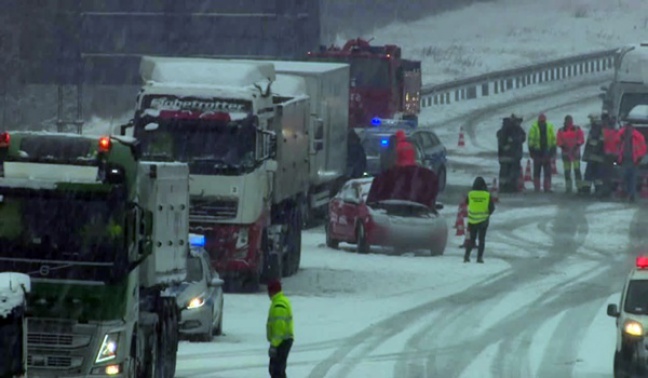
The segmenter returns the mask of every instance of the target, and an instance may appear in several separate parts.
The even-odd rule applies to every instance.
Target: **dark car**
[[[416,166],[406,167],[394,167],[373,178],[354,179],[347,182],[329,204],[329,210],[326,225],[326,243],[328,247],[337,248],[340,242],[356,244],[358,253],[368,253],[371,246],[382,246],[393,247],[401,251],[411,249],[424,249],[430,251],[432,255],[443,255],[447,243],[448,227],[445,218],[437,212],[444,206],[436,203],[436,192],[429,187],[435,185],[435,176],[428,168]]]
[[[371,176],[376,176],[391,165],[391,157],[394,153],[395,148],[392,137],[397,130],[402,129],[407,134],[407,140],[411,142],[417,149],[417,160],[421,165],[426,167],[433,171],[437,176],[438,180],[438,191],[442,193],[445,188],[447,179],[447,172],[446,168],[447,158],[447,152],[445,147],[436,134],[432,131],[428,129],[417,129],[396,124],[395,125],[379,126],[369,128],[363,131],[361,136],[362,144],[366,153],[367,165],[366,173]]]

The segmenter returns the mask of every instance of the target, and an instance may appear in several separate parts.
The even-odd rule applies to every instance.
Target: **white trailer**
[[[272,92],[281,96],[300,96],[307,95],[310,99],[309,137],[310,141],[309,176],[308,200],[304,202],[303,215],[305,223],[313,216],[321,215],[330,199],[337,191],[346,177],[347,163],[347,148],[349,128],[348,124],[349,82],[350,69],[348,64],[311,62],[279,61],[271,61],[274,65],[278,77]],[[304,84],[299,83],[298,79],[302,79]]]

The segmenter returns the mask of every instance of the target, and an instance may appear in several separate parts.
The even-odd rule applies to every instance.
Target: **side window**
[[[441,144],[441,143],[437,135],[433,133],[427,133],[427,134],[430,138],[432,142],[432,146],[435,147]]]
[[[353,202],[357,200],[356,191],[355,187],[351,185],[345,185],[343,189],[342,190],[342,200],[345,201]]]
[[[421,139],[422,143],[422,148],[427,149],[431,148],[433,145],[432,140],[429,135],[428,133],[422,132],[418,134]]]

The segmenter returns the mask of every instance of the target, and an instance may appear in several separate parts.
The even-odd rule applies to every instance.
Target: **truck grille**
[[[190,214],[193,219],[230,219],[236,217],[238,208],[238,199],[203,199],[191,198],[191,207]]]
[[[68,368],[72,367],[72,357],[67,356],[35,356],[30,354],[27,358],[27,363],[29,367],[34,367],[63,368]]]
[[[94,326],[64,321],[53,321],[27,318],[27,345],[28,349],[27,364],[29,368],[39,371],[35,376],[46,376],[50,377],[71,374],[82,368],[87,350],[91,345],[92,340],[96,327]]]
[[[74,336],[70,335],[52,334],[34,333],[28,333],[27,339],[29,344],[45,345],[50,346],[69,346],[73,345]]]

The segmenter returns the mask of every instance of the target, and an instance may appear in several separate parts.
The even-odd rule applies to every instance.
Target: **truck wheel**
[[[278,254],[274,253],[269,255],[268,272],[268,280],[277,280],[281,279],[282,275],[282,258]]]
[[[328,220],[326,220],[325,226],[326,242],[326,246],[330,248],[337,249],[339,248],[339,241],[333,238],[331,234],[330,228],[330,224]]]
[[[286,244],[283,250],[283,257],[282,276],[287,277],[296,273],[299,269],[301,249],[301,237],[303,221],[302,220],[301,205],[297,205],[289,210],[286,234],[285,239]]]
[[[157,375],[161,378],[172,378],[175,376],[176,364],[176,357],[178,346],[178,320],[175,302],[173,298],[160,298],[160,318],[158,338]]]
[[[364,226],[362,223],[358,223],[356,230],[356,249],[358,253],[366,254],[370,252],[370,246],[367,241],[366,239],[366,235]]]
[[[143,378],[158,378],[158,373],[157,369],[158,363],[158,337],[156,332],[154,328],[148,338],[149,341],[147,350],[147,354],[144,359],[145,363],[144,371],[142,375]]]

